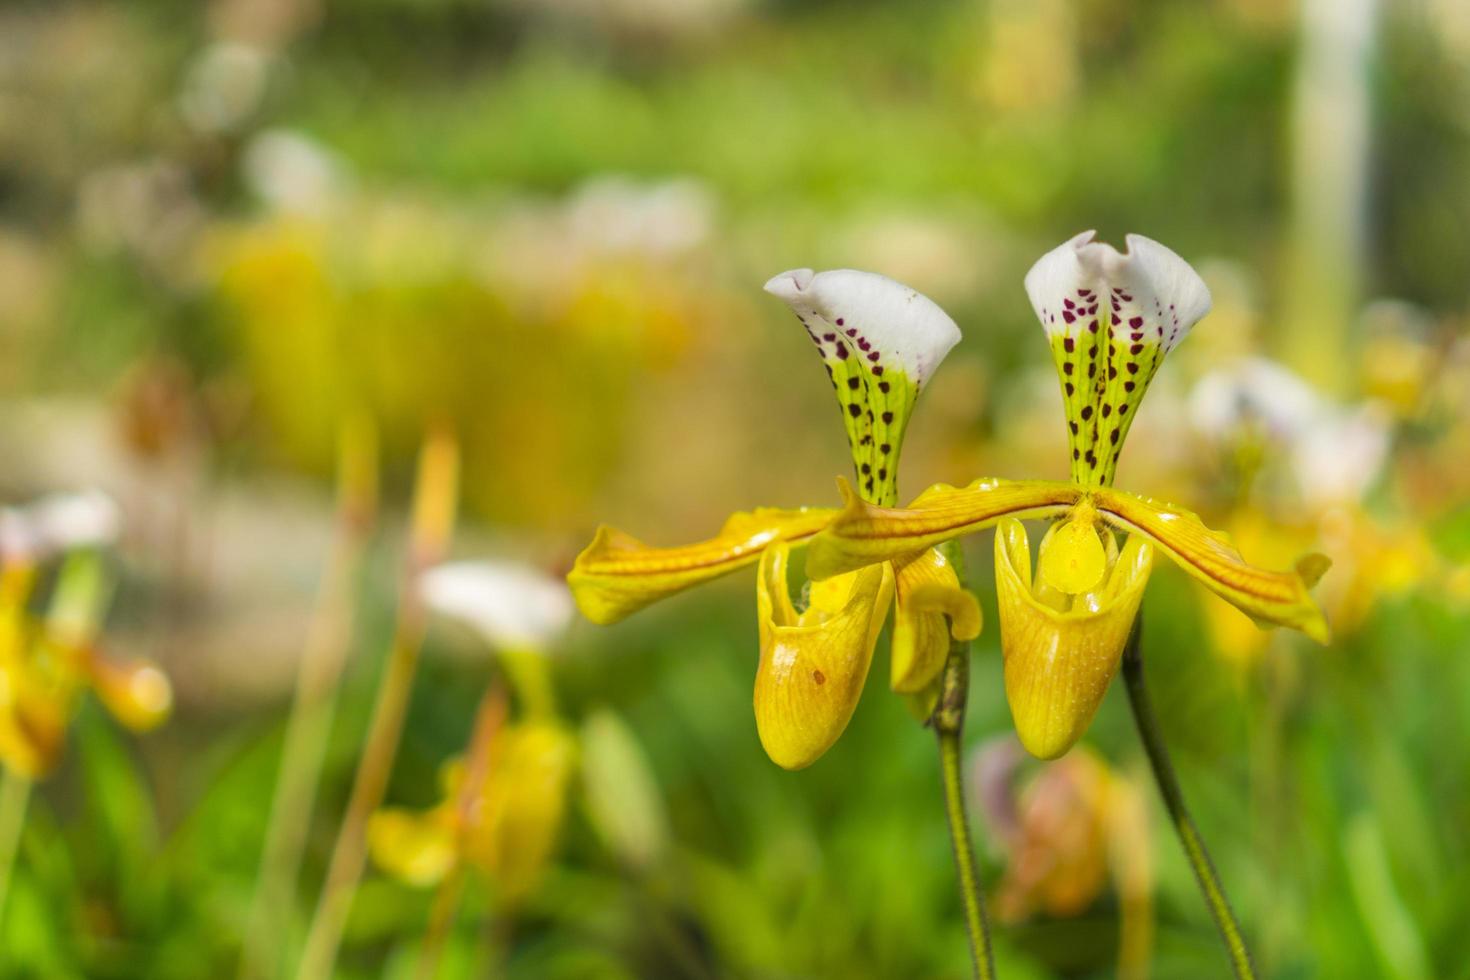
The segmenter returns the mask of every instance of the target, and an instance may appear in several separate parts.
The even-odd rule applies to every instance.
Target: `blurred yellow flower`
[[[116,533],[117,516],[111,501],[97,493],[46,497],[22,509],[12,509],[0,514],[0,763],[32,780],[48,774],[62,757],[68,727],[82,695],[89,687],[113,716],[132,731],[146,731],[163,722],[172,708],[172,689],[166,676],[153,662],[141,659],[123,661],[104,658],[95,642],[109,584],[96,547],[111,541]],[[28,608],[40,573],[38,562],[49,555],[71,550],[55,575],[49,609],[41,618]]]
[[[487,213],[422,199],[341,193],[315,212],[284,212],[215,232],[203,251],[203,262],[238,343],[245,376],[276,447],[295,462],[325,471],[334,458],[336,421],[350,411],[370,411],[390,455],[407,455],[427,419],[451,421],[465,443],[465,501],[489,516],[529,523],[560,524],[592,504],[602,481],[617,463],[639,378],[667,367],[723,313],[717,297],[678,265],[676,253],[703,235],[701,205],[657,189],[646,193],[579,195],[563,206],[537,208],[523,202]],[[623,225],[643,230],[632,240],[605,240]],[[612,226],[602,213],[615,207]]]
[[[1015,923],[1040,915],[1061,919],[1081,915],[1095,903],[1111,880],[1120,904],[1119,974],[1125,977],[1145,976],[1152,941],[1154,880],[1148,812],[1143,791],[1135,780],[1111,768],[1098,754],[1084,747],[1062,759],[1022,775],[1023,754],[1010,737],[991,740],[976,754],[975,767],[982,811],[1006,854],[1006,869],[997,889],[997,914],[1003,921]]]
[[[385,807],[374,814],[367,830],[372,859],[388,873],[409,884],[422,887],[437,884],[460,862],[479,871],[491,882],[500,903],[514,905],[536,886],[558,839],[565,814],[568,785],[577,757],[575,737],[557,722],[531,721],[507,726],[491,734],[481,786],[467,788],[467,762],[453,759],[441,772],[443,801],[425,812]]]

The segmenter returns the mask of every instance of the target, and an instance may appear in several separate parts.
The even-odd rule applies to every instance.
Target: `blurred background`
[[[790,0],[150,0],[132,3],[52,1],[0,7],[0,490],[19,531],[0,553],[35,577],[6,607],[57,625],[78,553],[109,583],[93,614],[99,663],[134,665],[120,697],[102,666],[55,710],[64,739],[17,807],[0,938],[4,976],[189,978],[236,972],[257,897],[294,689],[317,622],[343,624],[341,685],[294,871],[264,933],[270,956],[294,963],[312,918],[393,633],[415,604],[407,515],[421,445],[452,433],[461,451],[459,525],[447,556],[521,562],[527,575],[561,576],[601,521],[663,545],[709,536],[734,509],[831,503],[848,454],[818,358],[763,281],[792,266],[872,268],[933,296],[966,334],[924,395],[909,435],[902,493],[982,476],[1066,478],[1066,442],[1057,383],[1020,279],[1038,255],[1086,227],[1117,243],[1134,230],[1167,243],[1202,271],[1216,304],[1154,384],[1120,465],[1119,486],[1193,507],[1258,562],[1282,567],[1312,547],[1336,563],[1318,590],[1336,632],[1330,648],[1255,627],[1169,567],[1158,570],[1144,607],[1153,689],[1191,803],[1269,977],[1470,978],[1470,656],[1470,6],[1459,0]],[[750,708],[757,633],[749,571],[603,630],[578,620],[536,636],[537,668],[577,755],[531,832],[523,886],[471,872],[440,975],[536,977],[963,977],[969,968],[930,734],[883,687],[883,653],[848,734],[810,771],[783,773],[759,749]],[[1225,977],[1221,946],[1148,780],[1121,691],[1111,692],[1084,746],[1052,766],[1022,762],[1008,733],[997,632],[977,640],[969,732],[975,819],[1004,978]],[[417,814],[440,803],[440,767],[466,750],[480,698],[517,669],[483,636],[431,613],[385,803]],[[376,849],[346,924],[336,976],[410,976],[436,891]],[[103,531],[54,517],[80,491],[108,502]],[[989,534],[968,542],[976,590],[993,625]],[[172,700],[167,722],[130,715]]]

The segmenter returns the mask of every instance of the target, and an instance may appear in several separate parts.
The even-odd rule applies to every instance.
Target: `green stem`
[[[492,684],[486,691],[477,710],[467,751],[463,782],[456,803],[458,810],[458,833],[461,844],[460,857],[446,875],[435,895],[428,926],[414,975],[417,980],[431,980],[437,975],[444,947],[457,915],[465,883],[464,847],[476,830],[475,813],[483,804],[483,795],[490,768],[492,744],[504,726],[508,711],[507,699],[499,686]]]
[[[1198,882],[1204,899],[1225,943],[1236,977],[1242,980],[1254,980],[1256,975],[1237,919],[1231,909],[1218,874],[1198,829],[1188,811],[1145,685],[1141,647],[1142,617],[1136,622],[1123,655],[1122,667],[1132,713],[1167,811]]]
[[[325,980],[334,975],[338,950],[366,859],[366,835],[368,820],[383,800],[404,725],[426,626],[426,612],[418,586],[423,572],[444,558],[452,531],[458,491],[458,449],[453,437],[438,431],[429,438],[420,456],[406,564],[393,643],[379,687],[364,747],[297,974],[298,980]]]
[[[377,459],[376,444],[370,423],[355,419],[343,427],[338,468],[337,529],[298,671],[293,702],[285,731],[281,758],[254,896],[247,917],[239,976],[244,979],[279,976],[284,922],[290,909],[331,729],[340,681],[352,640],[356,591],[373,522],[376,501]]]
[[[14,869],[21,835],[25,819],[31,787],[31,780],[6,767],[0,775],[0,922],[3,922],[3,914]]]
[[[941,678],[940,696],[930,720],[938,739],[943,790],[956,870],[965,917],[975,976],[981,980],[993,980],[995,973],[985,904],[972,844],[965,804],[962,765],[962,735],[969,688],[969,643],[952,640]],[[949,542],[941,546],[964,587],[965,577],[963,557],[956,543]]]

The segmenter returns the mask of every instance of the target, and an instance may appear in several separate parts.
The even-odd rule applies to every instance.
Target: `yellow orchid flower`
[[[144,732],[164,722],[172,707],[172,688],[165,673],[147,659],[118,660],[103,656],[95,640],[107,587],[100,557],[88,549],[68,555],[57,574],[47,615],[37,617],[28,607],[39,573],[33,555],[10,552],[0,573],[0,762],[26,779],[42,778],[54,768],[62,756],[68,728],[82,695],[90,687],[108,711],[129,730]]]
[[[536,720],[511,724],[491,733],[481,786],[466,800],[466,763],[459,758],[446,763],[441,773],[442,802],[425,811],[386,807],[375,812],[368,824],[368,847],[375,862],[392,876],[418,888],[438,884],[459,862],[476,869],[494,884],[499,902],[513,905],[532,891],[547,865],[565,817],[567,790],[577,756],[575,735],[554,720]]]
[[[998,524],[995,549],[1006,688],[1018,734],[1026,749],[1040,758],[1060,757],[1084,734],[1118,665],[1149,575],[1155,548],[1262,626],[1288,626],[1326,643],[1327,622],[1307,591],[1329,566],[1322,555],[1308,555],[1290,572],[1267,571],[1247,563],[1226,537],[1186,510],[1112,488],[1115,466],[1146,389],[1162,361],[1211,307],[1208,289],[1193,269],[1170,249],[1142,236],[1128,235],[1129,252],[1121,253],[1084,232],[1043,256],[1025,277],[1026,291],[1049,339],[1064,397],[1073,471],[1070,483],[981,479],[963,488],[937,484],[902,509],[860,498],[845,487],[846,507],[808,544],[807,573],[816,580],[848,576],[873,563],[896,560],[962,535]],[[1022,518],[1054,520],[1039,548],[1035,571]],[[1120,549],[1114,531],[1127,538]]]
[[[792,603],[787,569],[790,549],[805,545],[835,517],[834,509],[761,509],[733,514],[714,538],[682,547],[654,548],[621,531],[603,526],[578,558],[568,580],[580,610],[593,622],[610,625],[654,602],[759,561],[757,592],[761,647],[754,696],[758,734],[771,760],[790,770],[809,766],[835,742],[850,720],[866,680],[879,631],[896,596],[890,687],[905,695],[929,695],[947,656],[951,636],[971,640],[980,630],[980,609],[942,553],[926,544],[886,555],[877,567],[832,576],[811,585],[801,611]],[[821,356],[840,405],[859,489],[854,497],[878,507],[896,503],[898,462],[906,428],[920,390],[961,335],[953,321],[930,299],[884,276],[851,270],[820,272],[802,268],[773,277],[764,287],[791,307]]]

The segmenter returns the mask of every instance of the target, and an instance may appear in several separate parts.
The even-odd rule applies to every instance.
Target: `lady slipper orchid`
[[[519,718],[506,720],[507,704],[499,686],[487,688],[467,752],[447,762],[441,770],[442,801],[425,811],[383,806],[368,823],[368,844],[374,860],[389,874],[415,887],[438,884],[459,867],[473,867],[494,882],[501,902],[512,906],[530,893],[550,862],[564,822],[570,784],[578,758],[577,736],[557,714],[548,658],[570,622],[573,608],[565,584],[533,567],[506,561],[483,560],[442,564],[426,570],[419,582],[420,594],[428,610],[469,627],[492,650],[520,706]]]
[[[980,631],[980,610],[941,551],[923,544],[811,584],[802,609],[792,603],[787,569],[790,549],[804,545],[833,519],[833,509],[761,509],[731,515],[718,535],[693,546],[654,548],[620,531],[603,526],[567,576],[579,608],[593,622],[609,625],[658,600],[760,560],[757,584],[760,648],[754,698],[758,734],[771,760],[790,770],[809,766],[835,742],[850,720],[866,680],[879,631],[896,596],[890,685],[899,694],[922,694],[932,687],[948,653],[950,638],[971,639]],[[897,503],[897,470],[904,435],[919,393],[961,334],[952,320],[926,296],[883,276],[851,270],[820,272],[802,268],[773,277],[764,289],[789,304],[820,354],[841,407],[861,502],[883,508]]]
[[[119,524],[116,505],[99,491],[49,496],[22,507],[0,509],[0,763],[28,780],[47,776],[61,759],[70,725],[88,688],[120,723],[134,732],[146,732],[163,723],[173,707],[172,686],[159,666],[144,658],[116,658],[103,653],[98,636],[112,584],[99,552],[116,538]],[[63,556],[49,587],[49,608],[41,615],[30,608],[47,560]]]
[[[806,571],[817,581],[851,576],[876,563],[898,561],[953,538],[997,524],[995,555],[1006,691],[1019,737],[1028,751],[1043,759],[1061,756],[1084,734],[1118,665],[1149,575],[1155,548],[1262,626],[1288,626],[1326,643],[1326,620],[1308,592],[1329,565],[1322,555],[1308,555],[1290,572],[1267,571],[1247,563],[1226,537],[1186,510],[1112,488],[1116,464],[1145,392],[1161,363],[1211,307],[1208,289],[1193,269],[1171,249],[1139,235],[1128,235],[1126,254],[1095,240],[1089,230],[1042,256],[1024,279],[1028,297],[1048,337],[1064,397],[1072,467],[1070,483],[981,479],[965,487],[935,485],[903,509],[861,497],[845,487],[846,507],[810,542]],[[1054,521],[1041,543],[1034,572],[1024,518]],[[1126,538],[1120,548],[1114,530]]]
[[[485,772],[476,791],[465,800],[466,760],[459,757],[448,762],[441,771],[442,801],[424,812],[387,806],[374,813],[368,825],[368,843],[373,858],[385,871],[407,884],[422,887],[438,884],[459,862],[476,869],[495,885],[496,895],[503,904],[513,905],[532,891],[550,861],[567,808],[568,789],[577,756],[576,737],[558,723],[527,719],[487,733]]]

